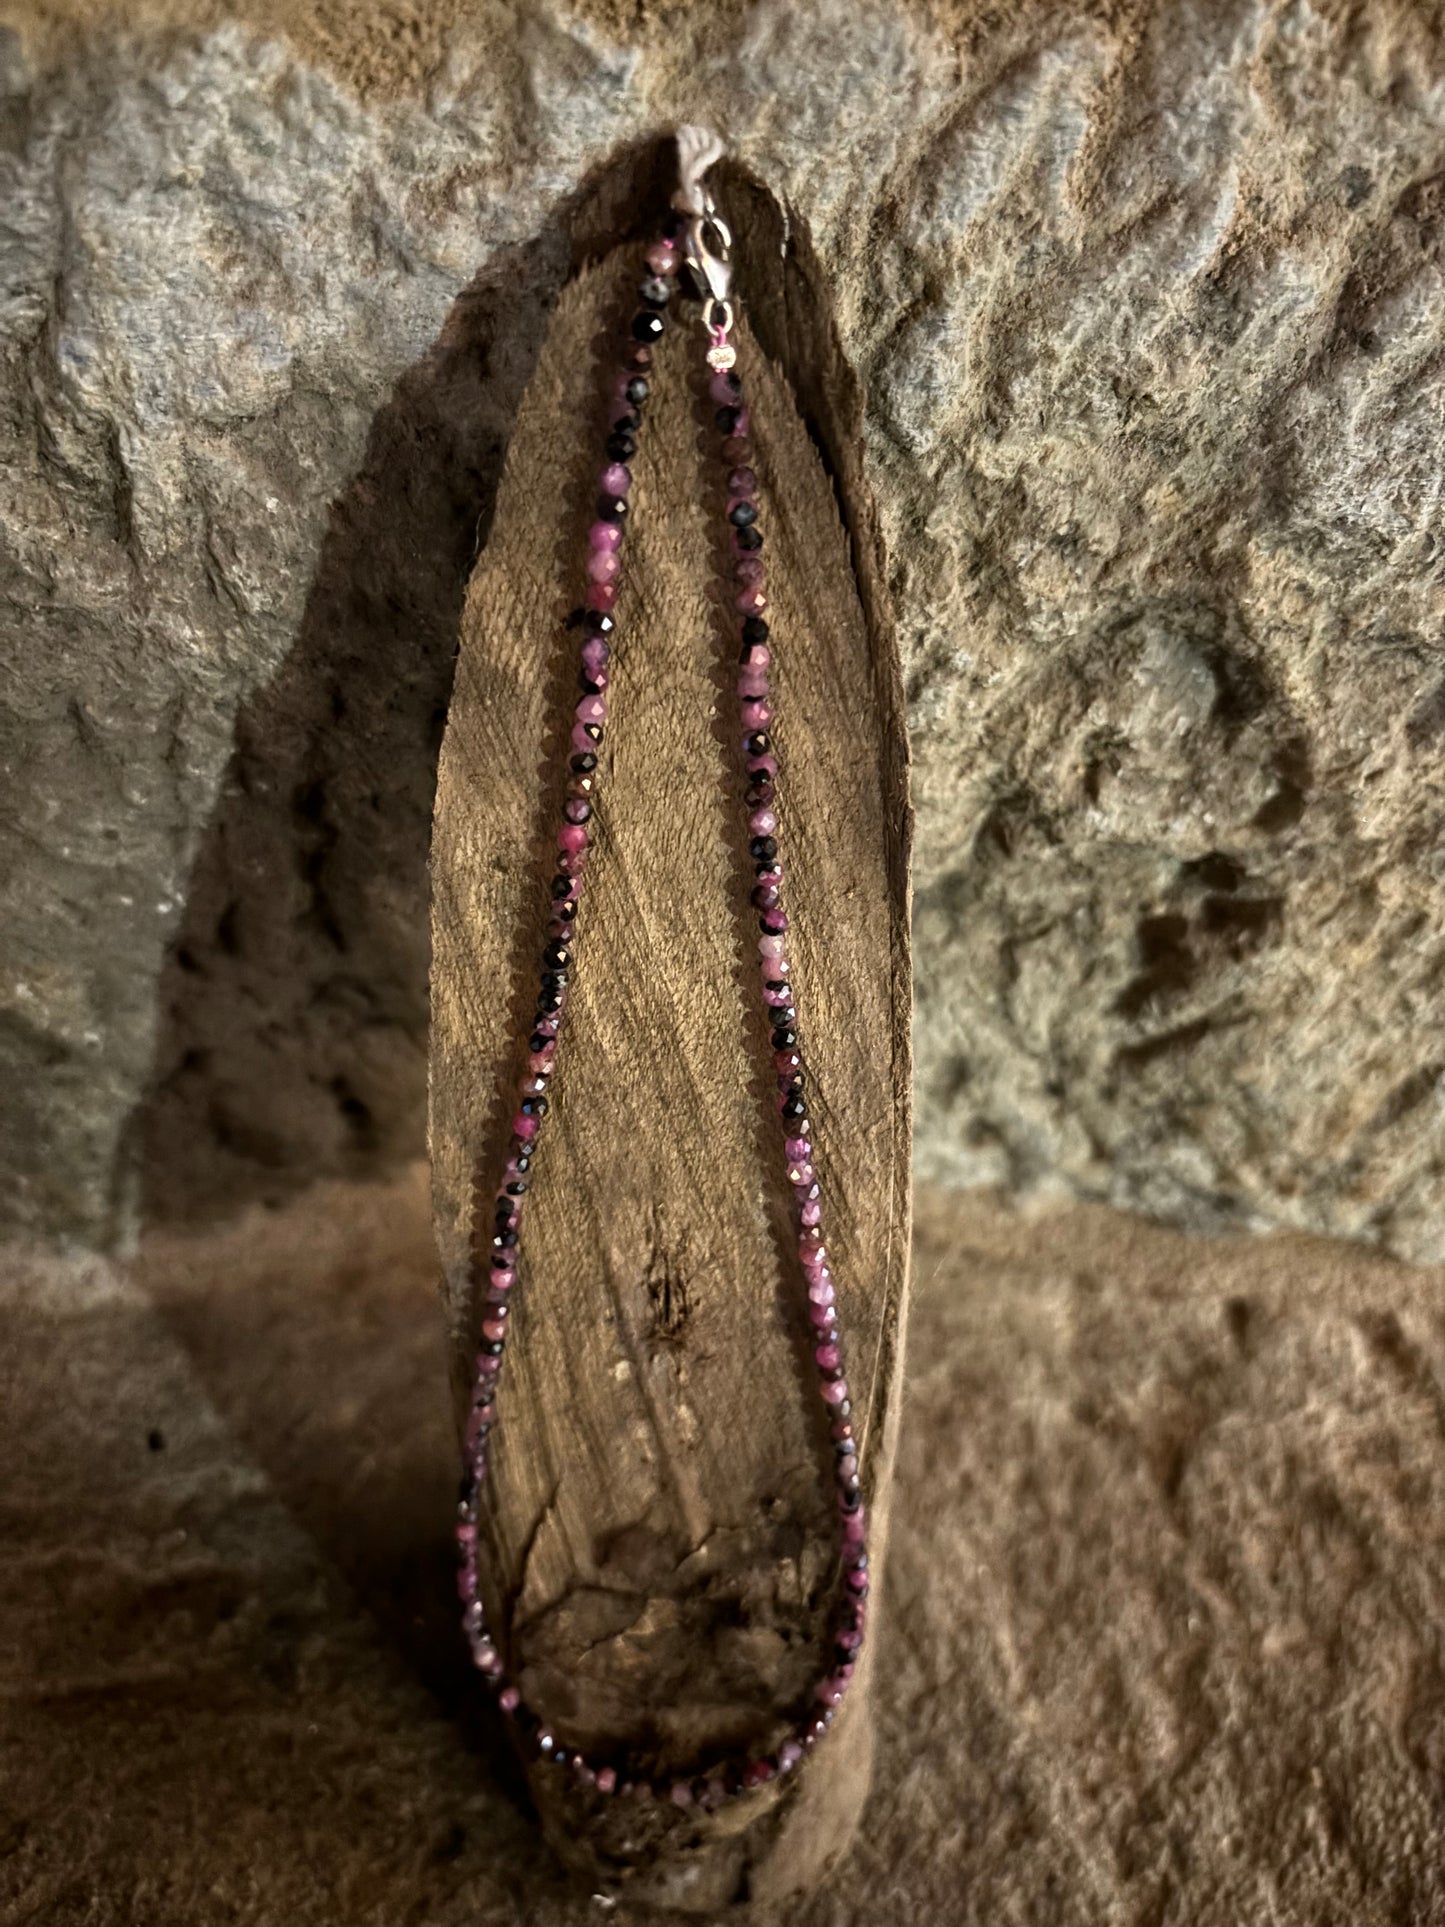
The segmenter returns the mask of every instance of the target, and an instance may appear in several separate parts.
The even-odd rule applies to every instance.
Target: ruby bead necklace
[[[535,1013],[500,1185],[494,1171],[478,1170],[473,1193],[473,1254],[482,1304],[456,1536],[464,1631],[475,1667],[494,1692],[521,1749],[565,1771],[594,1794],[708,1808],[795,1769],[828,1733],[853,1677],[865,1631],[869,1582],[865,1509],[834,1282],[824,1237],[819,1164],[789,951],[779,772],[769,671],[774,660],[750,423],[732,343],[730,234],[702,180],[719,149],[693,129],[678,134],[682,180],[669,223],[645,252],[638,301],[610,381],[609,424],[584,562],[583,606],[568,621],[580,631],[579,674]],[[683,268],[700,296],[718,458],[725,468],[728,539],[734,585],[730,600],[738,654],[738,746],[751,861],[761,1001],[776,1077],[779,1149],[794,1204],[797,1249],[839,1515],[839,1550],[826,1665],[810,1702],[766,1755],[707,1762],[689,1774],[660,1774],[621,1752],[588,1757],[564,1743],[539,1711],[525,1703],[483,1611],[479,1566],[479,1513],[493,1439],[531,1174],[549,1109],[572,973],[612,671],[612,648],[636,453],[653,377],[653,350],[679,297]]]

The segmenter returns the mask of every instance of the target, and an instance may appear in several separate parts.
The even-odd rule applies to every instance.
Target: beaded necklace
[[[457,1538],[463,1625],[474,1665],[493,1690],[523,1752],[567,1770],[595,1794],[711,1806],[795,1769],[828,1732],[853,1676],[865,1629],[869,1586],[865,1512],[835,1293],[824,1237],[816,1152],[788,947],[779,815],[779,774],[768,673],[772,652],[750,424],[732,342],[731,234],[702,178],[723,149],[704,129],[679,129],[680,183],[669,222],[644,254],[646,272],[612,383],[609,428],[586,556],[584,603],[573,619],[580,632],[580,695],[576,703],[535,1015],[501,1183],[479,1170],[474,1195],[474,1252],[487,1251],[481,1329],[465,1443]],[[839,1564],[829,1662],[807,1712],[793,1721],[785,1738],[763,1757],[722,1760],[691,1774],[658,1776],[630,1757],[588,1757],[564,1744],[542,1715],[525,1703],[487,1623],[481,1596],[478,1522],[507,1338],[530,1174],[549,1103],[574,960],[576,927],[607,713],[610,666],[634,456],[648,399],[653,356],[685,269],[700,300],[719,458],[727,470],[727,519],[735,589],[730,601],[739,649],[738,714],[763,1005],[776,1077],[781,1142],[814,1343],[817,1386],[831,1434],[840,1529]],[[490,1199],[492,1233],[483,1227]]]

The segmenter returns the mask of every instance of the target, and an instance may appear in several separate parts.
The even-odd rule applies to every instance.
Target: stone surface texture
[[[9,1222],[94,1243],[125,1239],[143,1203],[185,1209],[414,1155],[424,1115],[428,813],[462,592],[542,322],[574,254],[573,197],[684,116],[713,121],[806,228],[834,290],[840,337],[869,394],[865,458],[884,532],[910,696],[917,806],[918,1160],[926,1176],[1027,1188],[1062,1185],[1196,1225],[1283,1222],[1370,1238],[1414,1258],[1445,1255],[1445,1056],[1439,1040],[1445,946],[1442,390],[1445,386],[1445,29],[1433,8],[1208,0],[1110,6],[609,6],[103,7],[2,0],[0,25],[0,537],[4,910],[0,954],[0,1201]]]
[[[1190,1237],[1094,1206],[1056,1204],[1024,1216],[984,1194],[949,1195],[920,1190],[905,1425],[878,1638],[877,1769],[865,1826],[838,1878],[808,1900],[757,1916],[768,1927],[1435,1927],[1445,1916],[1445,1680],[1438,1616],[1445,1583],[1444,1276],[1296,1233],[1227,1240]],[[333,1186],[215,1233],[154,1236],[129,1276],[104,1261],[0,1259],[0,1392],[10,1424],[1,1431],[0,1914],[47,1927],[390,1927],[644,1927],[659,1916],[600,1907],[562,1879],[519,1805],[518,1777],[467,1678],[444,1537],[454,1467],[425,1172],[384,1187]]]

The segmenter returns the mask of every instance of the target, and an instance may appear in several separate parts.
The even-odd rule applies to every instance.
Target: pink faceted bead
[[[776,777],[778,770],[778,761],[770,751],[761,755],[748,757],[746,768],[753,774],[765,774],[771,777]],[[777,874],[781,875],[781,867],[777,866]]]
[[[590,552],[586,567],[586,575],[593,583],[606,583],[615,581],[620,574],[621,566],[620,558],[615,552],[602,549],[595,549]]]
[[[765,958],[776,958],[785,955],[785,940],[782,936],[774,935],[765,935],[759,939],[758,944],[759,954]]]
[[[840,1378],[827,1381],[821,1385],[820,1390],[824,1402],[831,1406],[841,1404],[848,1396],[847,1380]]]
[[[747,666],[752,671],[764,671],[772,661],[771,652],[766,644],[752,644],[748,651]]]
[[[505,1339],[507,1327],[504,1320],[496,1319],[483,1320],[482,1329],[483,1336],[490,1342],[501,1342]]]
[[[567,823],[559,829],[557,839],[558,847],[565,851],[576,853],[587,847],[588,838],[585,826]]]
[[[516,1273],[514,1269],[498,1269],[490,1273],[491,1286],[498,1290],[508,1290],[514,1285]]]
[[[514,1134],[519,1137],[528,1140],[535,1138],[538,1130],[538,1119],[534,1116],[527,1115],[520,1112],[513,1117],[511,1128]]]
[[[621,527],[616,524],[600,521],[596,521],[590,527],[588,533],[589,546],[594,550],[615,551],[621,548],[623,536]]]
[[[825,1330],[834,1326],[836,1321],[834,1312],[831,1306],[810,1304],[808,1314],[811,1323],[820,1330]]]
[[[615,606],[617,598],[616,584],[591,582],[588,587],[585,598],[586,606],[595,612],[602,613],[610,613]]]
[[[609,645],[602,638],[589,638],[584,644],[580,653],[580,659],[589,679],[594,679],[599,672],[605,672],[611,653]]]
[[[728,371],[717,371],[710,377],[708,391],[712,400],[720,406],[733,406],[737,404],[739,390],[735,380]]]
[[[521,1696],[516,1686],[508,1686],[498,1695],[498,1703],[502,1710],[509,1714],[514,1713],[521,1704]]]
[[[802,1224],[810,1227],[819,1225],[821,1221],[821,1204],[815,1200],[811,1200],[800,1207],[799,1217]]]
[[[739,584],[748,584],[761,585],[765,579],[766,565],[762,556],[755,552],[746,552],[735,556],[734,573]]]
[[[814,1181],[814,1167],[804,1158],[790,1159],[787,1174],[787,1180],[793,1187],[806,1186]],[[806,1145],[804,1150],[812,1148]]]
[[[756,492],[757,478],[753,468],[744,466],[733,469],[728,478],[728,488],[730,496],[737,498],[749,498]]]
[[[623,463],[613,463],[605,467],[600,477],[601,492],[605,495],[614,497],[625,496],[631,487],[632,479],[630,470]]]
[[[778,826],[778,818],[774,811],[765,807],[760,807],[749,816],[749,827],[753,834],[758,836],[769,835],[775,832]]]
[[[841,1355],[838,1347],[830,1342],[815,1348],[815,1359],[820,1371],[836,1371],[841,1361]]]
[[[778,1754],[778,1769],[780,1773],[788,1773],[795,1769],[803,1757],[804,1749],[800,1743],[790,1739],[782,1745]]]
[[[800,1161],[806,1160],[810,1155],[812,1147],[809,1139],[798,1137],[791,1137],[785,1140],[785,1155],[789,1160]],[[790,1180],[790,1182],[799,1182],[805,1180]]]
[[[605,721],[607,712],[605,700],[599,695],[586,695],[578,701],[574,713],[577,722],[599,724]]]
[[[744,615],[761,614],[768,606],[769,599],[761,586],[757,584],[750,584],[736,597],[735,606]]]
[[[771,707],[764,699],[750,698],[744,700],[740,705],[743,723],[750,731],[758,729],[766,729],[773,721],[773,712]]]
[[[617,1782],[616,1770],[608,1766],[598,1770],[596,1774],[596,1784],[597,1790],[605,1794],[611,1794],[615,1789]]]
[[[647,265],[654,274],[665,276],[675,271],[677,264],[677,256],[675,244],[671,239],[663,238],[656,241],[648,248],[644,257]]]
[[[845,1544],[860,1546],[866,1542],[866,1527],[861,1507],[857,1513],[845,1517],[842,1526],[842,1534]]]
[[[746,668],[738,677],[738,696],[747,699],[760,699],[768,696],[768,680],[762,669]]]

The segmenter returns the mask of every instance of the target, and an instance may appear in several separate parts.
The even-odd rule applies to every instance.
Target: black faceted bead
[[[577,903],[575,898],[569,897],[556,905],[556,913],[560,921],[569,923],[575,921],[577,913]]]
[[[741,630],[742,641],[749,645],[757,645],[766,642],[770,633],[769,623],[763,618],[756,615],[750,615],[744,619]]]
[[[665,308],[671,300],[672,289],[668,281],[658,276],[652,276],[642,282],[639,292],[640,299],[648,308],[657,309]]]
[[[571,953],[569,947],[560,941],[552,941],[543,952],[543,964],[550,970],[561,970],[566,968],[570,961]]]
[[[750,755],[760,756],[768,752],[771,747],[771,740],[767,731],[757,731],[750,734],[745,740],[745,748]]]
[[[601,742],[603,733],[601,725],[593,723],[581,724],[582,732],[595,744]]]
[[[664,331],[664,324],[660,315],[643,309],[635,315],[632,321],[630,331],[633,339],[644,344],[652,344],[657,342]]]
[[[777,852],[777,842],[773,836],[759,836],[752,839],[749,846],[750,852],[754,859],[760,861],[773,859]]]
[[[614,431],[607,439],[604,445],[607,456],[610,462],[627,463],[635,456],[638,444],[635,436],[627,431]]]
[[[494,1341],[483,1344],[480,1348],[482,1352],[491,1357],[501,1357],[505,1344],[501,1341]]]
[[[785,1101],[782,1107],[782,1114],[785,1118],[792,1119],[800,1118],[806,1115],[806,1104],[802,1096],[790,1096]]]
[[[603,612],[587,610],[585,625],[588,635],[606,639],[614,633],[616,628],[615,619],[609,614]]]
[[[551,881],[550,888],[551,899],[555,902],[569,896],[573,886],[571,879],[557,874]]]
[[[573,756],[569,766],[575,773],[582,774],[590,773],[596,769],[598,760],[594,752],[586,751]]]
[[[619,524],[625,520],[628,512],[628,504],[625,497],[604,496],[598,498],[596,513],[599,520]]]
[[[539,995],[537,1006],[539,1013],[546,1015],[551,1015],[560,1009],[563,1001],[559,992],[551,990],[545,990]]]
[[[636,376],[627,383],[625,391],[626,399],[636,407],[646,400],[650,392],[650,386],[645,377]]]
[[[790,1026],[780,1026],[773,1030],[770,1041],[774,1050],[788,1050],[794,1048],[798,1042],[798,1033],[796,1029]]]
[[[507,1183],[505,1189],[510,1196],[519,1198],[527,1193],[528,1187],[526,1182],[519,1180],[512,1180]]]
[[[544,1117],[549,1109],[549,1100],[544,1096],[532,1096],[523,1100],[520,1109],[522,1115],[527,1116]],[[515,1243],[515,1233],[508,1240],[508,1242]]]
[[[735,543],[739,550],[746,552],[755,552],[763,546],[763,538],[760,530],[752,526],[742,526],[735,529]]]
[[[729,512],[728,519],[736,528],[740,529],[751,526],[757,519],[757,510],[755,504],[746,500],[737,501]]]
[[[741,382],[739,377],[734,371],[728,370],[722,373],[723,386],[734,396],[741,396]]]
[[[569,973],[565,970],[543,971],[540,980],[542,988],[549,993],[565,988],[569,980]]]
[[[641,416],[635,411],[627,411],[616,417],[610,424],[610,432],[614,433],[621,432],[635,434],[640,430],[641,422]]]
[[[789,1006],[775,1006],[772,1011],[780,1029],[795,1030],[797,1022],[797,1013],[795,1007]]]
[[[547,1045],[556,1041],[541,1032],[534,1032],[529,1039],[529,1051],[534,1053],[541,1050]]]
[[[714,417],[716,426],[722,434],[730,437],[736,435],[742,411],[736,406],[727,405],[719,408]]]

